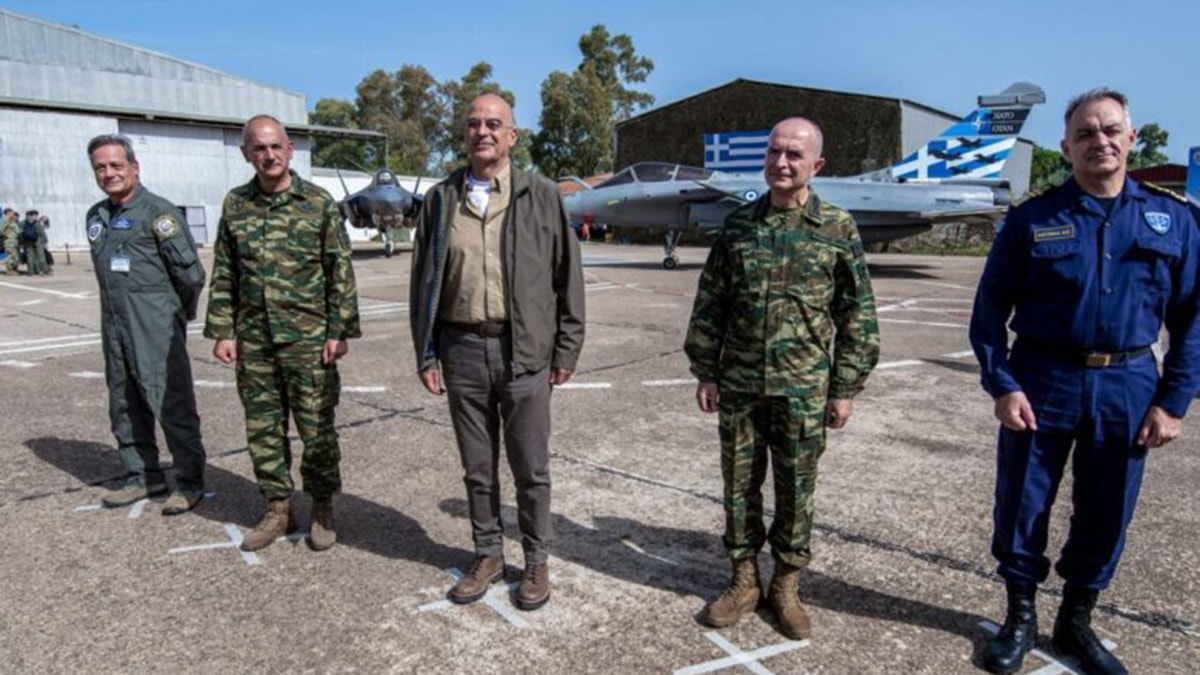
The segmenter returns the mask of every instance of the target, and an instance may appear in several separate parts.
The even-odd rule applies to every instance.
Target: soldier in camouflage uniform
[[[10,275],[19,275],[19,227],[17,223],[17,214],[13,209],[5,208],[3,219],[0,223],[0,234],[3,238],[6,252],[5,265],[5,274]]]
[[[730,587],[705,609],[704,620],[715,627],[731,626],[755,608],[762,595],[756,554],[769,541],[776,564],[768,596],[785,635],[798,640],[810,635],[810,622],[798,596],[799,569],[809,562],[817,462],[825,447],[825,428],[843,428],[851,414],[851,398],[861,390],[879,355],[879,337],[871,286],[856,225],[848,212],[822,200],[809,187],[809,181],[823,166],[820,129],[804,118],[781,121],[770,134],[765,171],[770,193],[730,214],[701,275],[685,345],[693,373],[698,379],[697,400],[702,412],[719,412],[726,515],[725,546],[734,566]],[[775,518],[768,533],[764,530],[761,488],[770,455],[774,478]]]
[[[242,543],[243,550],[259,550],[296,528],[292,512],[291,454],[287,434],[290,413],[304,445],[300,469],[304,489],[313,500],[309,546],[321,551],[335,544],[332,497],[341,487],[335,413],[341,387],[336,363],[347,351],[347,339],[361,336],[349,239],[335,200],[325,191],[289,170],[294,147],[280,122],[263,114],[249,120],[244,127],[242,153],[257,171],[254,179],[227,194],[218,228],[205,335],[216,340],[213,353],[223,363],[237,362],[237,385],[245,411],[248,445],[259,486],[268,501],[268,512]]]
[[[97,184],[109,197],[90,208],[85,219],[93,266],[100,289],[101,323],[112,429],[121,455],[132,476],[122,489],[106,491],[101,500],[106,507],[121,506],[166,492],[167,485],[159,463],[154,427],[156,417],[161,425],[178,475],[177,488],[162,507],[163,515],[181,514],[193,508],[202,496],[205,460],[189,359],[186,349],[186,322],[195,318],[206,276],[189,229],[183,225],[178,208],[140,185],[138,164],[129,140],[120,135],[101,135],[89,142],[88,153]]]

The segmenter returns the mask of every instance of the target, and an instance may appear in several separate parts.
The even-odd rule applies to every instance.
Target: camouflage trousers
[[[339,401],[340,381],[336,364],[321,365],[322,343],[303,342],[285,345],[261,345],[239,342],[239,358],[237,364],[237,383],[245,414],[248,448],[261,491],[268,500],[288,498],[295,489],[291,476],[292,455],[287,433],[289,414],[294,419],[303,447],[300,470],[304,490],[315,499],[328,499],[341,488],[339,467],[340,453],[335,425],[335,409]]]
[[[16,271],[19,267],[19,239],[15,236],[5,237],[5,249],[6,253],[5,264],[6,270],[11,271]]]
[[[810,543],[818,460],[825,447],[824,398],[766,397],[752,393],[722,391],[720,397],[719,425],[726,525],[723,541],[729,556],[734,560],[754,556],[768,540],[774,557],[792,566],[805,566],[811,559]],[[774,517],[769,533],[764,530],[762,489],[769,457],[772,469],[775,502]]]

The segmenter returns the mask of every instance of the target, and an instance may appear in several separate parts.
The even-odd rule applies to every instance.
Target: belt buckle
[[[1086,355],[1085,363],[1088,368],[1105,368],[1112,364],[1112,354],[1104,353],[1091,352]]]

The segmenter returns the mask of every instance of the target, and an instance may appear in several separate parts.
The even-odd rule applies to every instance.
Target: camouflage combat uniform
[[[206,275],[191,235],[176,206],[139,185],[129,202],[115,206],[106,198],[88,210],[85,220],[93,265],[100,291],[101,331],[109,393],[111,427],[123,460],[132,475],[128,484],[152,487],[166,485],[159,463],[154,427],[155,418],[161,424],[178,476],[178,489],[193,493],[202,491],[205,461],[190,362],[186,349],[186,323],[195,317]]]
[[[19,237],[19,233],[20,227],[16,220],[6,218],[0,221],[0,233],[3,237],[4,241],[6,256],[5,262],[6,270],[11,273],[16,273],[19,268],[19,250],[20,246]]]
[[[292,173],[291,188],[275,195],[260,193],[256,178],[227,194],[218,228],[205,334],[206,338],[238,340],[237,384],[245,410],[248,447],[260,487],[267,500],[289,498],[293,490],[290,449],[287,437],[288,415],[291,411],[304,447],[301,468],[304,490],[317,500],[327,500],[340,489],[339,452],[334,416],[341,388],[336,363],[320,363],[325,340],[355,338],[361,335],[349,240],[336,201],[324,190]]]
[[[719,421],[725,494],[726,528],[724,543],[732,560],[754,556],[765,542],[761,488],[766,473],[768,449],[773,470],[776,505],[769,540],[775,557],[794,567],[808,563],[817,461],[825,446],[824,409],[828,398],[849,399],[859,392],[879,356],[879,338],[873,296],[859,235],[851,215],[811,194],[805,208],[779,212],[770,206],[768,195],[731,213],[709,256],[699,282],[685,347],[693,374],[702,382],[716,382],[719,392]]]

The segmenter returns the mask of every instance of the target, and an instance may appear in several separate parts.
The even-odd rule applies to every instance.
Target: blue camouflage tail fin
[[[1189,151],[1189,160],[1186,187],[1186,193],[1189,203],[1195,208],[1200,209],[1200,146],[1192,147]]]
[[[1046,101],[1042,89],[1030,83],[1016,83],[997,95],[978,97],[979,108],[946,130],[919,150],[887,169],[864,175],[864,179],[892,181],[952,180],[959,179],[998,179],[1032,107]]]

